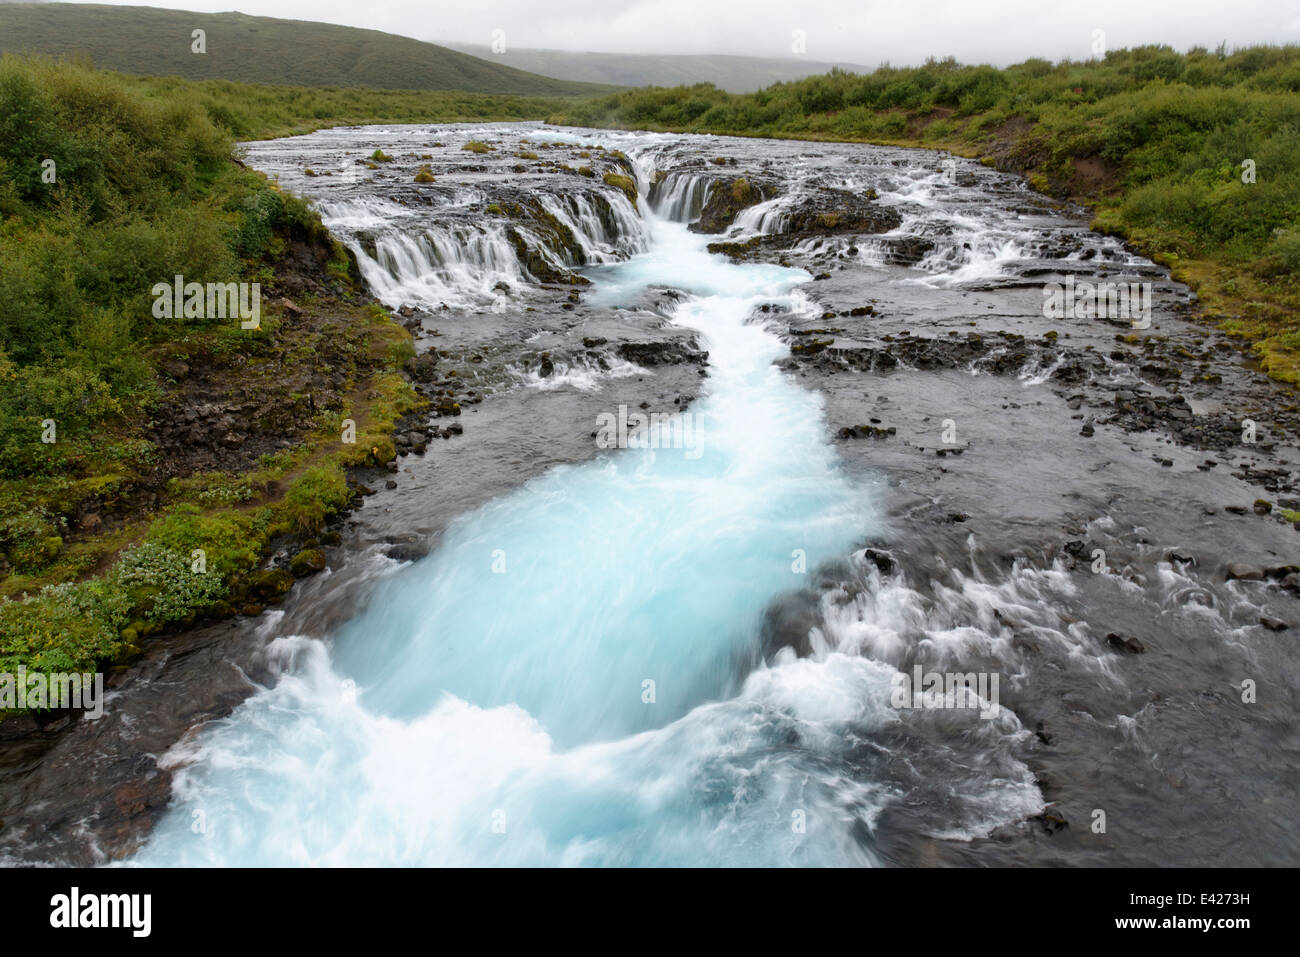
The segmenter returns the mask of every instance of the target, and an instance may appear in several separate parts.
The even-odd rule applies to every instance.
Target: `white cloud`
[[[885,60],[901,65],[951,55],[962,61],[1006,64],[1032,56],[1085,59],[1091,54],[1092,31],[1102,29],[1109,48],[1163,42],[1180,49],[1198,45],[1300,42],[1300,0],[1238,0],[1087,0],[995,0],[991,2],[944,0],[600,0],[479,0],[431,5],[427,0],[378,0],[360,5],[351,0],[182,0],[153,5],[212,12],[234,9],[256,15],[329,22],[389,31],[433,42],[491,43],[492,30],[503,29],[510,47],[626,52],[791,56],[791,30],[806,31],[808,59],[848,61],[873,66]]]

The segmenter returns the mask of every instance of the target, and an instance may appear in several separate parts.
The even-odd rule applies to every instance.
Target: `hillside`
[[[834,67],[862,72],[867,68],[851,64],[836,64],[803,59],[716,55],[639,55],[535,49],[510,49],[502,54],[495,54],[485,45],[450,43],[451,48],[500,64],[557,79],[628,86],[672,86],[710,83],[730,93],[752,92],[775,83],[792,81],[829,72]]]
[[[98,67],[134,74],[173,75],[193,80],[217,79],[266,84],[456,91],[537,96],[575,96],[607,92],[609,87],[542,77],[450,49],[391,34],[336,25],[250,16],[238,13],[207,14],[150,8],[52,3],[0,4],[0,52],[60,55],[87,54]],[[206,30],[206,53],[191,52],[193,30]]]

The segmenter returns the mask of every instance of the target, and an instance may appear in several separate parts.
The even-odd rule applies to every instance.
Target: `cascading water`
[[[388,307],[406,306],[437,363],[427,390],[482,389],[450,442],[398,461],[397,486],[351,517],[328,571],[299,585],[282,607],[209,636],[230,677],[218,684],[201,656],[180,654],[115,691],[110,724],[73,734],[32,773],[27,747],[11,751],[1,855],[18,863],[113,858],[148,864],[934,864],[1294,862],[1296,842],[1282,809],[1294,788],[1275,771],[1294,704],[1275,678],[1294,673],[1292,645],[1261,622],[1295,618],[1296,604],[1267,582],[1226,581],[1217,563],[1228,554],[1267,564],[1295,553],[1291,527],[1249,515],[1236,522],[1167,503],[1251,501],[1258,493],[1177,440],[1098,417],[1186,396],[1200,431],[1224,402],[1257,396],[1247,370],[1220,361],[1221,383],[1186,377],[1167,400],[1149,389],[1160,345],[1201,354],[1203,332],[1171,314],[1183,291],[1153,266],[998,172],[969,163],[949,177],[930,154],[859,146],[549,129],[520,125],[344,129],[249,146],[253,163],[313,198]],[[1037,284],[1119,271],[1156,282],[1155,336],[1126,354],[1128,326],[1045,317]],[[896,699],[897,681],[918,669],[1002,679],[996,708]],[[711,183],[741,176],[776,194],[711,237],[687,232]],[[143,773],[172,785],[170,811],[121,819]],[[628,448],[593,449],[596,413],[630,430]],[[729,260],[704,248],[750,228],[768,236]],[[826,230],[808,214],[833,210],[891,213]],[[245,675],[277,679],[229,713]],[[1258,704],[1237,704],[1243,674],[1261,681]],[[1116,840],[1090,828],[1092,809],[1106,808]],[[69,785],[71,770],[93,765],[115,773]],[[633,421],[644,408],[668,410],[639,436]],[[431,157],[437,182],[412,182]],[[491,144],[487,155],[461,149],[470,138]],[[229,716],[195,729],[193,713]],[[59,825],[84,819],[87,838]],[[366,163],[377,146],[395,161]]]
[[[286,675],[178,755],[177,803],[137,860],[144,864],[397,863],[633,864],[870,862],[854,829],[869,826],[882,798],[876,787],[819,770],[855,728],[897,720],[883,703],[892,668],[834,652],[761,666],[756,642],[762,609],[773,596],[803,584],[797,571],[843,554],[872,523],[871,496],[841,475],[815,395],[798,387],[771,364],[785,349],[777,338],[749,320],[761,303],[797,308],[805,272],[773,266],[727,264],[680,224],[654,219],[648,252],[593,273],[598,297],[612,304],[658,282],[690,291],[672,320],[698,330],[709,348],[712,373],[707,397],[675,421],[657,422],[638,447],[609,452],[586,466],[558,469],[455,523],[436,552],[392,576],[330,646],[310,638],[283,639]],[[207,822],[204,839],[194,841],[190,821],[199,810]],[[817,823],[804,831],[790,826],[792,813]]]
[[[706,200],[709,187],[712,181],[710,177],[698,174],[668,173],[663,180],[655,184],[650,194],[652,208],[665,219],[678,222],[688,222],[698,217]]]

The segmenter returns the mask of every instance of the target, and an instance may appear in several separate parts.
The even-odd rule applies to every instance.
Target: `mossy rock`
[[[276,602],[285,595],[293,585],[294,577],[290,572],[283,569],[266,569],[254,571],[245,576],[243,584],[244,594],[250,598],[264,602]]]
[[[326,556],[321,550],[314,548],[302,550],[290,561],[290,571],[294,577],[304,577],[322,571],[326,566]]]
[[[426,164],[420,167],[414,178],[415,183],[434,183],[436,179],[430,166]]]
[[[218,600],[210,605],[206,610],[206,616],[210,618],[221,620],[227,619],[233,617],[236,613],[236,609],[230,602],[223,600]]]
[[[711,185],[699,220],[691,226],[692,231],[707,233],[721,233],[731,226],[739,212],[768,198],[764,190],[742,176],[729,180],[720,180]]]
[[[611,172],[606,172],[601,179],[607,185],[620,189],[635,207],[638,195],[636,184],[632,177]]]

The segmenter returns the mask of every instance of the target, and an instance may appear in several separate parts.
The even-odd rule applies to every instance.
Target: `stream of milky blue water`
[[[589,463],[555,470],[455,521],[436,551],[381,582],[366,608],[327,643],[310,636],[277,639],[274,650],[288,663],[283,678],[173,752],[176,799],[135,862],[148,865],[395,864],[871,864],[861,838],[886,795],[846,773],[840,760],[858,729],[896,720],[887,707],[891,667],[830,649],[799,660],[788,650],[763,663],[758,652],[761,617],[770,599],[806,584],[805,574],[874,530],[872,495],[843,476],[828,437],[819,395],[802,389],[772,365],[786,347],[753,318],[763,302],[799,309],[806,272],[769,265],[735,264],[705,251],[706,238],[648,213],[649,251],[591,271],[594,303],[618,304],[651,284],[689,291],[671,318],[698,331],[711,357],[707,392],[680,420],[662,423],[643,448],[610,449]]]

